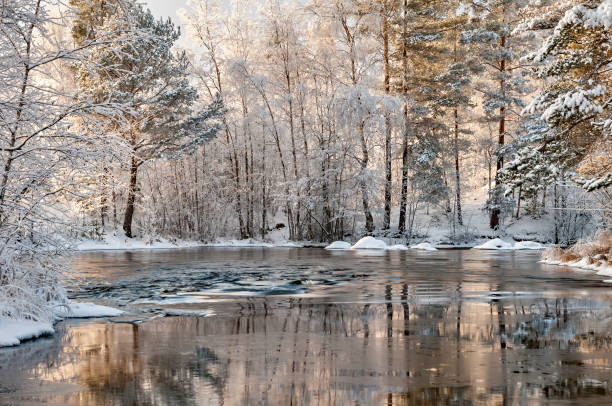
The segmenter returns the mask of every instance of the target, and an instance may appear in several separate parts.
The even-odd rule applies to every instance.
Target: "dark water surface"
[[[82,253],[73,260],[79,278],[72,282],[68,295],[77,300],[111,305],[128,311],[127,315],[111,319],[75,320],[58,324],[56,336],[36,340],[15,348],[0,350],[0,405],[467,405],[612,404],[612,287],[593,274],[537,264],[538,253],[466,251],[408,252],[329,252],[319,249],[203,249],[162,251]]]

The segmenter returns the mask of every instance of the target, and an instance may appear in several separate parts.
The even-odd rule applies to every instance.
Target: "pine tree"
[[[612,92],[610,88],[609,65],[612,61],[612,53],[610,49],[612,42],[612,0],[605,0],[577,5],[566,11],[540,49],[527,58],[542,65],[536,70],[539,76],[548,80],[546,88],[537,95],[525,111],[531,114],[537,114],[553,131],[556,136],[546,139],[538,139],[534,143],[541,152],[548,154],[568,154],[564,159],[572,161],[572,155],[577,154],[573,167],[577,170],[579,176],[575,179],[588,191],[594,191],[612,186],[612,149],[610,141],[612,130]]]
[[[513,36],[514,17],[526,2],[522,0],[474,0],[464,3],[460,11],[470,16],[474,22],[478,22],[478,27],[464,31],[461,38],[461,42],[469,46],[485,70],[486,75],[480,87],[483,101],[482,106],[488,120],[497,123],[497,140],[498,148],[495,181],[496,185],[492,190],[487,206],[490,212],[490,227],[496,230],[499,226],[502,207],[504,202],[502,186],[498,174],[503,167],[504,159],[502,149],[506,142],[509,121],[514,107],[523,105],[521,96],[525,91],[525,80],[521,73],[519,58],[520,50],[524,43]]]
[[[86,63],[112,68],[112,74],[97,74],[87,70],[79,70],[80,85],[85,97],[103,99],[122,107],[124,114],[117,130],[128,148],[129,162],[125,164],[129,169],[129,178],[126,207],[124,213],[123,229],[128,237],[132,237],[132,225],[138,188],[138,168],[153,158],[172,158],[195,151],[199,145],[216,135],[219,127],[213,122],[222,112],[222,103],[219,97],[209,106],[199,108],[197,91],[189,84],[189,63],[184,53],[174,54],[171,48],[181,34],[171,21],[156,21],[149,10],[136,3],[131,2],[114,8],[114,21],[104,21],[98,29],[105,30],[109,24],[115,32],[125,31],[133,33],[132,39],[111,46],[97,47]],[[72,35],[81,35],[81,26],[86,24],[77,23]],[[83,18],[89,18],[89,14],[85,14]],[[92,19],[94,23],[100,19]]]

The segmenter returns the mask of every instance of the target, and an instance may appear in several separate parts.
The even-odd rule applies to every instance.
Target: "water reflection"
[[[562,284],[551,284],[551,289],[535,293],[533,286],[544,282],[527,277],[533,270],[521,259],[508,256],[488,259],[492,267],[486,275],[483,262],[456,261],[457,254],[438,254],[437,259],[401,255],[382,259],[385,268],[376,269],[370,258],[359,257],[359,263],[343,262],[347,272],[369,274],[367,282],[357,280],[314,296],[234,297],[206,302],[214,317],[166,317],[139,323],[75,322],[64,324],[59,337],[0,352],[0,404],[30,404],[105,405],[109,404],[146,405],[327,405],[556,404],[562,400],[580,403],[608,404],[612,399],[611,387],[612,349],[612,301],[606,290],[595,289],[596,281],[587,278],[561,290]],[[301,257],[317,266],[312,257]],[[502,274],[498,279],[491,272]]]

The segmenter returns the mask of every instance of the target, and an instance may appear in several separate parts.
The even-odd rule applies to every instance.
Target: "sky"
[[[185,7],[187,0],[145,0],[144,4],[145,3],[155,16],[160,17],[171,17],[176,24],[180,22],[176,12],[178,10]]]

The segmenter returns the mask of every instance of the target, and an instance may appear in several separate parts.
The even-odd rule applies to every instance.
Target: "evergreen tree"
[[[606,0],[577,5],[566,11],[540,49],[527,58],[542,65],[537,70],[539,77],[547,79],[547,85],[534,99],[525,111],[531,114],[536,114],[553,130],[554,137],[536,140],[534,144],[539,150],[548,155],[562,155],[566,161],[572,162],[579,175],[576,179],[588,192],[609,187],[612,183],[612,149],[610,141],[612,130],[612,92],[610,85],[609,65],[612,61],[612,54],[610,50],[612,43],[612,1]]]
[[[505,145],[508,132],[508,122],[512,115],[513,107],[522,106],[521,96],[525,91],[525,80],[521,73],[519,58],[521,47],[525,45],[520,39],[512,35],[515,23],[514,17],[526,2],[522,0],[473,0],[463,4],[459,11],[469,16],[479,26],[462,32],[461,42],[468,45],[484,69],[485,75],[478,88],[482,95],[482,106],[488,120],[497,123],[497,140],[498,148],[495,180],[496,186],[492,189],[487,206],[490,212],[490,227],[495,230],[499,227],[502,208],[504,203],[502,186],[499,177],[499,172],[502,168],[504,163],[503,146]]]
[[[126,236],[132,237],[132,224],[138,188],[138,168],[153,158],[173,158],[185,153],[193,152],[198,146],[216,135],[218,128],[214,121],[222,112],[222,103],[219,97],[210,105],[199,109],[197,92],[189,83],[189,64],[185,53],[173,54],[172,47],[181,34],[171,21],[156,21],[149,10],[145,10],[141,4],[131,2],[120,5],[116,3],[112,13],[113,21],[95,18],[84,8],[83,20],[77,20],[73,34],[77,39],[93,30],[82,28],[103,21],[99,29],[105,30],[110,23],[114,32],[128,31],[134,34],[131,40],[107,46],[97,47],[86,63],[113,68],[110,75],[107,68],[102,75],[87,70],[79,69],[79,83],[85,98],[103,99],[122,107],[124,114],[116,129],[128,148],[129,162],[125,163],[129,170],[129,180],[123,226]]]

